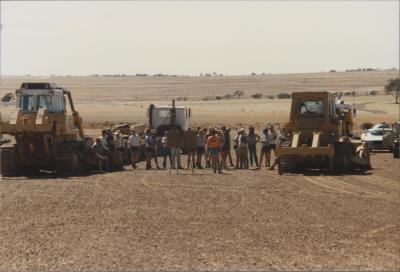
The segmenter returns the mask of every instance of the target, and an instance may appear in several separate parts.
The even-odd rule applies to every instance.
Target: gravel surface
[[[38,177],[3,178],[0,183],[0,271],[39,271],[194,270],[300,270],[319,270],[324,269],[347,270],[371,269],[380,270],[398,270],[400,262],[400,189],[399,174],[400,160],[394,160],[389,153],[377,153],[372,156],[374,169],[364,175],[356,173],[344,176],[332,176],[322,172],[314,173],[278,175],[277,171],[259,170],[231,170],[222,175],[213,175],[211,170],[196,170],[193,176],[189,170],[183,171],[178,175],[165,170],[146,171],[143,164],[135,171],[126,166],[125,171],[81,177],[62,179],[48,173]]]

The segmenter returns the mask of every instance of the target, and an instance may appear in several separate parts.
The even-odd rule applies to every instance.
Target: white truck
[[[387,150],[392,151],[393,146],[393,142],[395,138],[395,133],[393,129],[393,125],[388,124],[384,122],[380,123],[376,123],[372,128],[361,134],[361,140],[364,141],[368,142],[371,149],[380,150]]]
[[[157,105],[151,104],[148,109],[149,128],[152,129],[157,136],[162,136],[165,131],[171,128],[177,128],[184,131],[188,130],[190,123],[191,113],[191,109],[184,106],[175,106],[175,100],[172,100],[172,105]]]

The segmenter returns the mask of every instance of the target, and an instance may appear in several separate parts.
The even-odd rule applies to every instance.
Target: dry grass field
[[[357,95],[354,100],[359,111],[356,123],[385,121],[392,122],[398,119],[398,108],[394,103],[394,98],[388,95],[365,96],[365,92],[375,90],[383,93],[383,88],[387,81],[398,76],[398,71],[392,70],[380,71],[301,74],[218,77],[32,77],[1,77],[0,96],[13,91],[20,86],[21,82],[38,81],[53,82],[72,91],[75,105],[85,122],[101,123],[105,121],[118,122],[146,122],[146,109],[150,103],[167,104],[172,98],[185,97],[190,101],[181,101],[177,103],[188,105],[193,110],[192,124],[197,125],[209,125],[228,124],[233,127],[239,127],[243,124],[252,124],[261,126],[266,123],[286,122],[290,109],[290,99],[253,99],[249,96],[258,92],[264,95],[275,95],[282,92],[289,93],[296,91],[356,91]],[[233,94],[234,91],[244,91],[243,99],[203,101],[204,97],[222,96],[226,94]],[[3,107],[1,111],[5,119],[12,106]],[[349,97],[344,100],[348,103],[353,103],[353,98]]]
[[[211,170],[181,171],[178,175],[167,170],[146,171],[142,162],[137,171],[126,166],[124,171],[61,179],[50,173],[29,177],[3,178],[0,183],[0,271],[77,271],[228,270],[400,270],[400,160],[393,159],[391,154],[383,152],[372,154],[373,171],[334,176],[323,171],[281,175],[263,168],[259,170],[228,170],[222,175],[213,175]],[[387,95],[361,96],[366,91],[374,90],[382,91],[387,80],[397,76],[399,71],[371,71],[373,72],[331,73],[202,78],[198,77],[150,77],[146,78],[124,77],[53,77],[49,78],[25,77],[2,77],[0,95],[14,90],[24,81],[48,81],[57,83],[73,92],[77,109],[90,129],[87,133],[96,135],[104,122],[146,122],[145,110],[149,103],[156,101],[163,103],[174,97],[183,96],[189,99],[185,104],[192,108],[194,125],[211,125],[228,124],[234,128],[254,124],[260,127],[267,123],[284,122],[288,119],[290,100],[249,99],[249,95],[259,92],[265,95],[297,91],[357,91],[360,95],[355,98],[358,110],[357,122],[396,121],[399,107],[393,104],[393,98]],[[202,101],[203,97],[231,93],[236,90],[243,90],[246,96],[241,100]],[[1,112],[5,118],[11,107],[2,106]]]

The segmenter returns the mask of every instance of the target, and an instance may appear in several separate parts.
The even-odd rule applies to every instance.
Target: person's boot
[[[203,169],[203,166],[202,168],[201,163],[196,163],[197,168],[199,169]]]
[[[197,168],[195,167],[197,166],[195,162],[193,162],[192,165],[193,168]]]
[[[163,164],[163,169],[167,168],[166,167],[166,161],[164,161]]]

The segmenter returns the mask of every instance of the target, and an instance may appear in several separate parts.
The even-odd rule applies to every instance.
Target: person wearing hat
[[[219,174],[222,174],[221,168],[220,157],[221,139],[217,135],[217,131],[213,128],[209,130],[211,135],[207,138],[207,143],[206,145],[207,149],[207,153],[209,154],[211,161],[212,166],[214,173],[217,173],[217,169]]]
[[[256,148],[256,145],[260,139],[260,137],[259,135],[255,133],[255,130],[253,126],[250,126],[249,128],[248,141],[248,147],[250,158],[250,165],[253,166],[253,160],[255,164],[258,168],[258,160]]]
[[[105,154],[104,156],[104,151],[102,143],[102,137],[98,137],[100,138],[97,138],[95,143],[93,144],[92,149],[94,153],[95,157],[96,165],[99,172],[104,172],[103,168],[104,166],[104,169],[108,170],[108,164],[109,160],[107,156]]]
[[[150,129],[147,129],[146,132],[145,142],[146,148],[146,170],[152,169],[151,163],[151,159],[153,158],[155,162],[157,169],[161,169],[158,164],[156,150],[156,143],[153,135],[152,134]]]
[[[163,162],[162,164],[164,169],[166,168],[167,156],[172,167],[172,157],[171,148],[168,146],[167,141],[167,129],[164,134],[164,135],[161,140],[162,146],[162,150]]]
[[[140,137],[133,128],[131,134],[128,139],[128,143],[130,147],[131,157],[132,168],[135,169],[137,168],[136,163],[138,162],[140,154]]]

